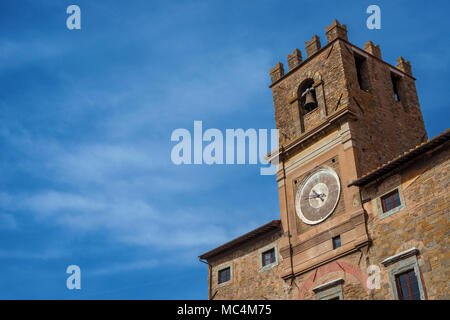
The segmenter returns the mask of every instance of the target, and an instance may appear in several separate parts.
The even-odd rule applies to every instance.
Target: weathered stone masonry
[[[450,299],[450,256],[448,246],[450,201],[449,196],[449,130],[432,139],[427,137],[410,63],[400,56],[395,66],[383,61],[380,46],[368,41],[362,50],[348,42],[347,27],[335,20],[326,30],[326,43],[323,47],[318,36],[306,42],[306,60],[298,48],[288,55],[288,70],[280,63],[270,70],[276,125],[280,131],[279,148],[268,156],[269,161],[280,159],[277,179],[280,203],[280,218],[204,254],[199,257],[209,264],[209,299],[398,299],[403,298]],[[308,179],[319,168],[326,168],[338,174],[341,189],[337,205],[331,215],[319,223],[306,223],[299,216],[299,193]],[[275,251],[276,261],[266,266],[262,264],[262,254],[272,247]],[[219,284],[218,273],[225,268],[230,268],[230,278]],[[311,198],[328,202],[326,193],[315,193]]]

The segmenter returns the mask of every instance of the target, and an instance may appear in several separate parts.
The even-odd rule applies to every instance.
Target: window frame
[[[419,279],[415,276],[414,270],[415,269],[411,269],[395,275],[396,283],[396,287],[399,300],[414,300],[416,299],[411,299],[413,296],[413,294],[411,286],[410,274],[412,273],[415,278],[415,280],[418,284]],[[402,285],[400,279],[401,275],[402,276],[405,275],[407,283],[406,283],[408,290],[408,292],[410,299],[404,299],[402,291]],[[419,290],[419,301],[420,299],[420,288]]]
[[[259,249],[258,252],[259,262],[260,268],[259,272],[262,272],[270,269],[276,266],[278,266],[279,262],[278,253],[278,247],[277,243],[272,243],[270,244],[265,246]],[[273,250],[274,254],[273,256],[274,260],[272,263],[268,264],[264,264],[264,254],[272,250]]]
[[[342,247],[342,242],[341,237],[342,236],[338,235],[332,238],[333,250],[335,250],[341,247]],[[338,246],[336,240],[338,240],[339,244],[338,242],[339,245]]]
[[[339,299],[337,300],[344,300],[343,296],[343,292],[342,288],[345,281],[341,278],[336,279],[318,286],[312,289],[316,296],[316,300],[333,300],[337,298]]]
[[[388,190],[378,195],[377,196],[375,204],[376,206],[376,210],[382,219],[390,216],[406,208],[406,203],[404,197],[403,190],[401,184],[400,184],[395,187]],[[382,199],[392,193],[396,191],[397,190],[398,191],[400,204],[399,206],[395,207],[388,211],[383,211],[384,205]]]
[[[222,264],[216,267],[216,283],[217,287],[220,287],[231,284],[232,283],[234,268],[233,269],[233,265],[234,264],[231,262],[226,263]],[[220,276],[222,271],[227,270],[225,269],[229,269],[229,278],[228,280],[223,282],[219,282],[220,280]]]
[[[225,283],[231,280],[231,268],[229,267],[225,267],[227,268],[220,269],[218,272],[218,284],[220,284]],[[222,276],[225,272],[225,280],[222,281]]]
[[[406,250],[388,258],[384,259],[381,263],[387,268],[393,296],[395,300],[399,300],[396,277],[400,275],[409,270],[413,270],[416,277],[420,293],[420,299],[425,301],[425,290],[423,286],[424,283],[421,274],[417,256],[418,256],[419,252],[417,248],[413,247],[413,248]]]
[[[261,254],[262,262],[261,262],[263,267],[264,267],[273,263],[276,261],[275,253],[275,249],[274,247],[270,249],[266,251],[265,251]],[[266,263],[266,254],[270,254],[270,262]]]
[[[400,194],[398,189],[394,189],[394,190],[380,197],[381,199],[381,201],[383,213],[389,212],[389,211],[393,210],[398,207],[401,206],[402,203],[400,198]],[[386,201],[387,199],[391,199],[392,203],[392,207],[388,210],[387,211],[386,205]],[[395,200],[394,195],[397,194],[398,194],[398,205],[395,205]]]

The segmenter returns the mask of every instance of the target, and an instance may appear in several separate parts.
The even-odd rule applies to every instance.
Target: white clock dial
[[[330,168],[320,168],[306,179],[299,187],[296,192],[295,205],[297,214],[302,221],[308,224],[316,224],[323,221],[332,214],[336,207],[339,200],[340,192],[340,183],[339,178],[335,171]]]

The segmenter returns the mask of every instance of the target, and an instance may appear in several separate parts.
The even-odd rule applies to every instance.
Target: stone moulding
[[[286,144],[283,148],[284,148],[284,153],[292,152],[294,148],[300,147],[303,143],[307,142],[314,137],[319,134],[323,134],[323,130],[333,125],[339,121],[349,121],[344,119],[356,119],[355,115],[347,106],[327,117],[322,123],[312,130],[306,132],[302,135]],[[267,155],[265,159],[270,163],[280,156],[280,147]]]
[[[294,272],[282,272],[281,278],[284,280],[299,276],[309,271],[313,270],[326,264],[339,259],[360,250],[368,245],[370,241],[366,233],[351,242],[347,243],[344,247],[339,248],[337,252],[331,251],[324,253],[301,264],[294,267]],[[340,225],[349,228],[352,223],[353,225],[352,229],[364,222],[364,211],[362,210],[356,214],[352,214],[349,221]],[[308,244],[308,248],[323,242],[323,238],[319,235],[293,247],[293,256],[295,256],[302,245]],[[284,260],[289,258],[289,247],[280,248],[280,253]],[[328,240],[332,237],[327,236]]]
[[[395,263],[399,261],[403,260],[412,256],[417,256],[419,253],[419,251],[416,247],[409,249],[399,253],[393,256],[387,258],[382,261],[381,263],[386,267]]]
[[[327,282],[312,289],[312,291],[316,293],[320,291],[323,291],[330,288],[344,283],[344,279],[343,278],[340,278]]]

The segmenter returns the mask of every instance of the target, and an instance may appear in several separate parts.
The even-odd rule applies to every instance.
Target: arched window
[[[317,102],[316,98],[315,89],[313,88],[314,80],[310,78],[305,80],[300,84],[300,85],[298,89],[298,94],[300,107],[303,114],[310,112],[317,108]]]

